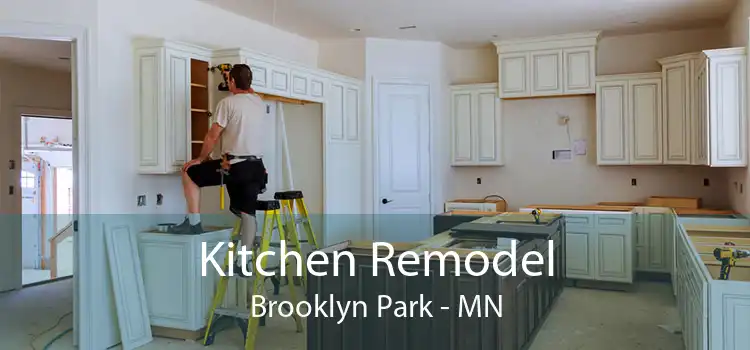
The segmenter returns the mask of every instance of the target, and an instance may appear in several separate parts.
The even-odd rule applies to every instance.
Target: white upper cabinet
[[[499,97],[506,98],[536,97],[566,95],[595,94],[596,48],[600,32],[584,33],[494,42],[497,48],[499,64]]]
[[[653,164],[662,164],[662,86],[660,73],[601,76],[597,79],[597,164],[602,165]]]
[[[693,136],[692,131],[692,102],[691,83],[693,79],[692,68],[697,58],[693,53],[660,60],[662,67],[662,76],[664,87],[664,137],[664,149],[665,153],[664,164],[692,164],[691,152]]]
[[[734,49],[704,51],[705,61],[705,68],[708,72],[708,79],[699,80],[702,91],[707,88],[708,94],[701,93],[701,98],[708,98],[700,104],[701,112],[697,118],[702,126],[698,137],[702,139],[701,148],[702,155],[708,154],[708,165],[719,167],[743,167],[747,165],[747,132],[746,53],[746,48],[732,48]],[[708,115],[707,119],[701,115],[707,111]],[[706,123],[710,133],[706,133]],[[710,142],[704,141],[707,136]]]
[[[704,165],[715,167],[743,167],[747,165],[747,139],[746,52],[746,48],[731,48],[727,49],[707,50],[700,53],[688,54],[666,58],[659,61],[663,69],[664,99],[664,164],[681,164]]]
[[[192,82],[198,78],[192,74],[204,75],[197,80],[206,81],[207,71],[192,69],[196,67],[207,67],[210,59],[210,51],[202,48],[187,44],[153,39],[139,39],[134,42],[135,55],[134,60],[135,112],[138,125],[138,156],[139,172],[143,174],[168,174],[178,172],[182,165],[191,158],[191,120],[192,106],[196,99],[207,98],[206,92],[207,84],[200,85]],[[203,111],[197,113],[207,113]]]
[[[451,150],[453,166],[496,166],[503,165],[502,144],[502,121],[500,107],[500,102],[497,96],[497,84],[476,84],[451,86]]]
[[[329,73],[301,66],[261,53],[245,49],[225,49],[214,51],[212,57],[217,64],[225,63],[234,64],[244,63],[248,65],[253,73],[253,81],[252,86],[255,91],[261,93],[315,102],[325,102],[329,78]]]

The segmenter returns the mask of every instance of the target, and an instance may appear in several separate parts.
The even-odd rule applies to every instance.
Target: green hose
[[[70,328],[62,332],[56,336],[46,344],[43,348],[43,350],[47,350],[53,343],[61,338],[74,329],[72,328]]]

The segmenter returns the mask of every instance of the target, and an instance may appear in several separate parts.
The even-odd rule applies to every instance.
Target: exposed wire
[[[71,311],[59,317],[57,321],[53,326],[34,336],[31,340],[29,344],[30,345],[32,349],[37,350],[33,343],[36,340],[43,335],[49,332],[58,327],[64,318],[68,316],[72,315],[73,312]],[[61,337],[69,331],[64,331],[64,332],[55,337],[53,340],[44,347],[46,349],[51,343],[55,341]]]

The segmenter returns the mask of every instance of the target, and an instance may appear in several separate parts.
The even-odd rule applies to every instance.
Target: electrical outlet
[[[479,178],[476,178],[476,182],[477,184],[481,184],[481,177],[477,177]]]
[[[137,206],[146,206],[146,195],[139,195],[137,198]]]
[[[157,206],[161,206],[163,202],[163,196],[160,192],[156,197],[156,204]]]
[[[636,178],[632,178],[631,181],[631,185],[633,186],[637,186],[637,182]]]
[[[703,183],[703,185],[707,187],[710,186],[710,180],[708,178],[704,178]]]

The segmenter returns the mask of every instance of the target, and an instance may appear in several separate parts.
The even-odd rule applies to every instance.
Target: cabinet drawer
[[[630,225],[632,219],[630,214],[618,214],[614,215],[608,214],[596,214],[596,223],[597,227],[624,227]]]
[[[445,202],[445,212],[456,210],[482,211],[486,211],[485,203],[472,203],[450,202]]]
[[[594,214],[584,214],[565,212],[567,213],[563,213],[567,226],[568,225],[580,226],[585,227],[593,227],[594,223]]]

